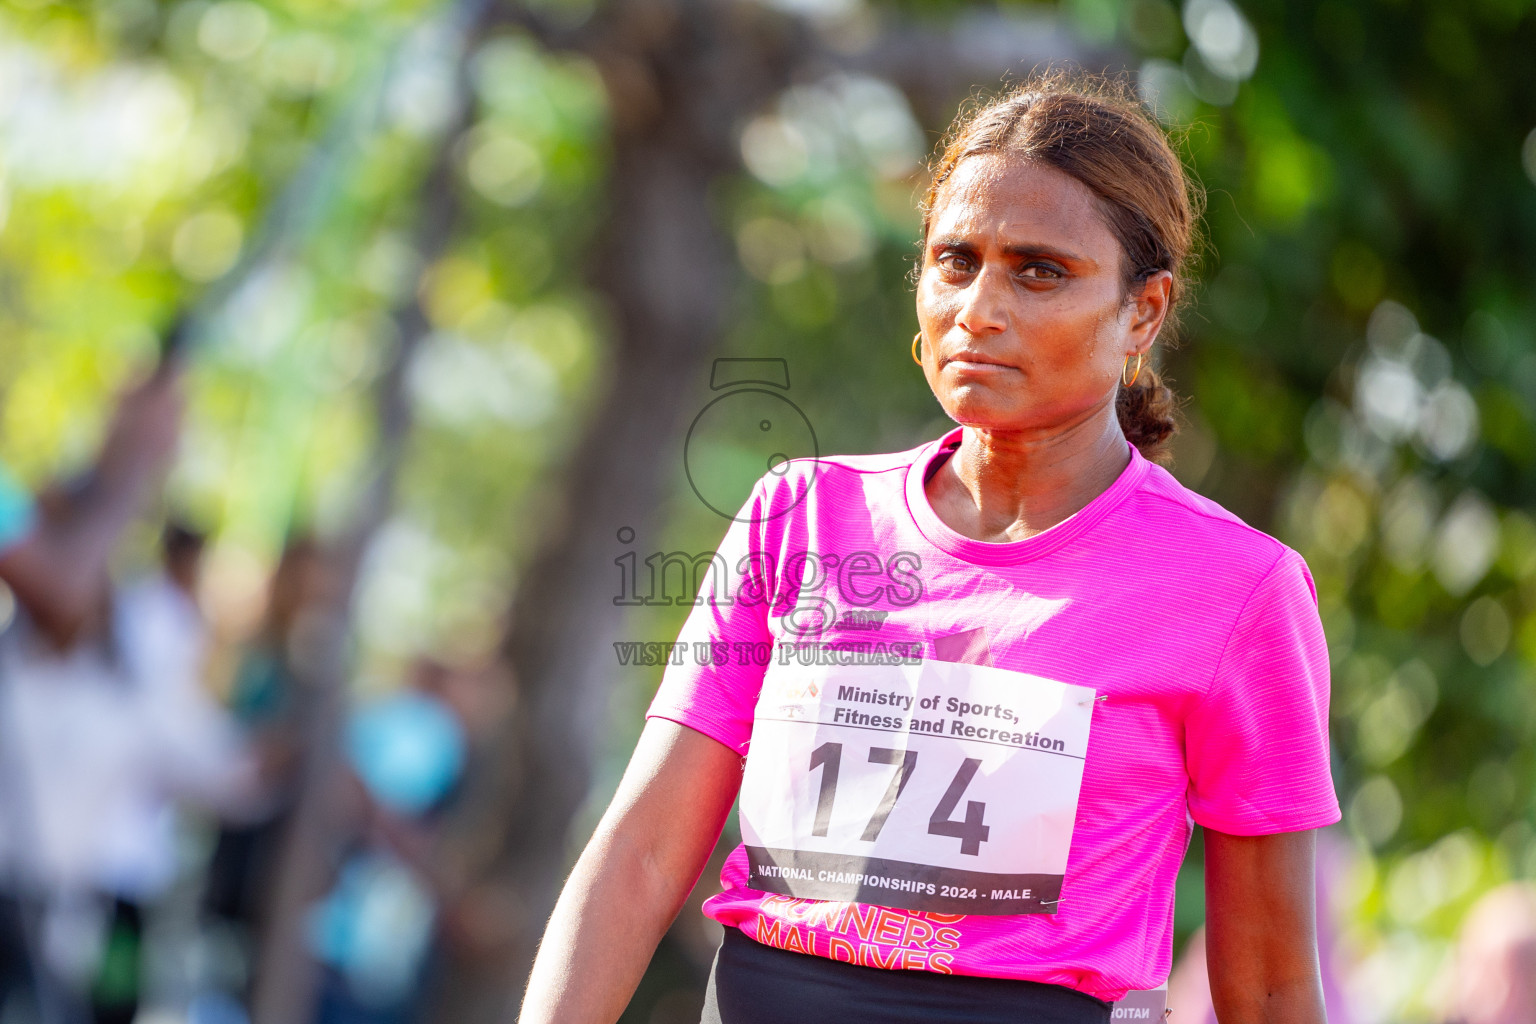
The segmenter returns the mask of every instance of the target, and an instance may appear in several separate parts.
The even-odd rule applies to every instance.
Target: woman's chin
[[[941,407],[950,418],[964,427],[993,432],[1017,432],[1035,434],[1071,433],[1092,422],[1111,419],[1115,416],[1112,394],[1101,397],[1089,395],[1076,396],[1076,401],[1040,403],[1037,396],[1020,394],[1020,388],[1004,389],[969,384],[946,390],[939,398]]]
[[[1004,431],[1028,429],[1032,422],[1031,418],[1020,410],[1002,403],[975,401],[944,403],[945,412],[950,418],[963,427],[991,431]]]

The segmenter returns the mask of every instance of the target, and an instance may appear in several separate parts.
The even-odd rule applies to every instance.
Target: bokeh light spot
[[[216,279],[232,267],[238,258],[243,240],[243,228],[240,219],[227,209],[213,208],[194,214],[179,226],[173,238],[171,255],[176,268],[185,277],[198,283]]]

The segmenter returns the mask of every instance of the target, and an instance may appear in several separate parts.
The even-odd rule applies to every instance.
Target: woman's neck
[[[1031,432],[965,427],[959,449],[926,484],[925,492],[936,514],[948,526],[965,537],[995,543],[1028,539],[1067,519],[1109,488],[1124,470],[1130,458],[1127,444],[1112,403],[1106,411],[1046,436]]]

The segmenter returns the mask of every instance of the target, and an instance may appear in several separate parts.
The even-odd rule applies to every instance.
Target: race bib
[[[1067,863],[1089,735],[1095,690],[994,667],[938,661],[894,665],[775,664],[766,671],[741,788],[741,825],[749,862],[749,888],[809,899],[848,901],[936,913],[995,915],[1055,912]]]

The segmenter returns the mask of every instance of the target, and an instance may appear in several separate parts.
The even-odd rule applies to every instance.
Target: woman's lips
[[[972,354],[960,354],[945,360],[945,366],[955,368],[963,372],[972,372],[979,373],[996,372],[1014,369],[1013,367]]]

